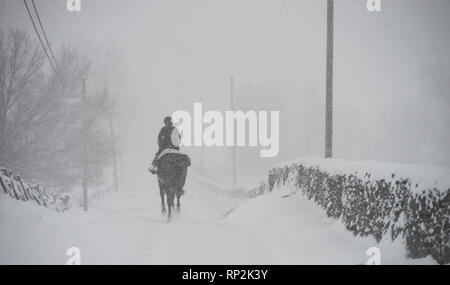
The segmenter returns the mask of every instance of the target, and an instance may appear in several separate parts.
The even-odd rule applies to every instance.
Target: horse
[[[176,211],[180,213],[180,198],[184,193],[183,189],[187,175],[187,169],[190,165],[190,160],[188,156],[179,152],[171,152],[167,153],[164,153],[159,157],[157,162],[158,168],[156,172],[160,191],[161,201],[161,211],[164,216],[166,213],[166,206],[163,198],[166,196],[168,211],[167,216],[169,221],[171,220],[175,197],[177,198]]]

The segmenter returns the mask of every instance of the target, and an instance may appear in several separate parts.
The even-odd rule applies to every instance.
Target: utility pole
[[[232,155],[232,172],[233,182],[233,186],[236,186],[236,139],[237,141],[236,134],[236,129],[235,131],[233,126],[234,134],[234,141]],[[231,76],[230,83],[230,95],[231,111],[234,111],[235,106],[234,97],[234,80],[233,76]]]
[[[120,180],[122,184],[123,186],[124,184],[124,174],[125,168],[123,156],[124,149],[122,146],[120,150],[118,153],[119,157],[120,173]],[[119,143],[121,146],[120,142]]]
[[[332,146],[333,124],[333,53],[334,31],[334,0],[328,0],[327,7],[327,46],[326,69],[326,104],[325,131],[325,158],[332,158]]]
[[[116,192],[117,192],[119,188],[118,185],[118,169],[117,164],[118,166],[117,159],[117,153],[116,140],[113,121],[111,111],[109,111],[108,114],[108,118],[110,131],[111,143],[111,147],[113,162],[113,170],[114,188]],[[106,86],[104,89],[105,97],[107,97],[108,93],[108,89]]]
[[[203,142],[200,148],[200,170],[203,175],[205,170],[204,163],[204,147]],[[201,102],[203,106],[204,103],[203,96],[200,97],[200,102]]]
[[[126,189],[126,188],[122,186],[125,185],[124,178],[125,180],[126,165],[125,167],[124,155],[125,149],[123,146],[122,141],[122,137],[119,135],[116,139],[116,146],[119,145],[116,148],[117,166],[117,172],[118,182],[119,180],[118,185],[121,185],[121,189],[122,191]],[[116,130],[119,134],[123,134],[120,124],[116,126]]]
[[[86,89],[86,78],[82,78],[82,114],[83,116],[82,121],[83,123],[82,128],[83,128],[82,132],[83,156],[82,161],[83,159],[83,172],[82,176],[83,199],[83,203],[82,201],[84,211],[88,211],[88,191],[87,187],[88,175],[88,171],[87,142],[87,136],[88,120],[87,118],[88,114],[87,110]]]

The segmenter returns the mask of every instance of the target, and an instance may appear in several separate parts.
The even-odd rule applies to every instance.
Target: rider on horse
[[[153,174],[157,174],[158,183],[160,190],[162,213],[166,213],[164,198],[165,196],[167,199],[168,211],[167,216],[169,221],[172,215],[172,210],[175,206],[175,197],[177,201],[176,209],[179,214],[180,209],[180,198],[184,193],[183,188],[185,184],[187,173],[187,168],[192,164],[187,154],[181,153],[179,149],[181,138],[177,128],[173,126],[171,117],[167,117],[163,120],[165,125],[161,130],[158,136],[158,142],[159,148],[152,163],[152,167],[148,170]]]
[[[168,150],[173,150],[180,151],[179,143],[181,138],[177,128],[173,126],[172,117],[168,116],[164,118],[164,127],[160,131],[158,137],[158,144],[159,148],[152,163],[152,167],[149,171],[153,174],[157,173],[158,167],[158,160],[163,151]],[[175,140],[175,145],[174,143]]]

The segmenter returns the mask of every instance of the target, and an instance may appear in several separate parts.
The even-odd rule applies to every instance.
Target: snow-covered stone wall
[[[352,162],[336,159],[305,158],[277,165],[269,173],[267,180],[250,192],[251,197],[272,191],[276,187],[283,185],[291,186],[325,209],[329,217],[342,220],[348,230],[359,236],[372,236],[379,242],[384,235],[389,235],[392,239],[403,238],[408,253],[411,258],[419,258],[430,255],[441,264],[449,264],[450,257],[450,170],[442,167],[370,162]]]
[[[69,196],[65,195],[61,195],[57,196],[55,194],[48,191],[43,187],[39,185],[32,185],[27,183],[22,180],[20,176],[14,176],[11,172],[4,168],[0,168],[0,199],[2,195],[8,195],[18,200],[27,201],[31,201],[41,206],[43,206],[59,212],[64,212],[68,210],[71,206],[71,202]]]

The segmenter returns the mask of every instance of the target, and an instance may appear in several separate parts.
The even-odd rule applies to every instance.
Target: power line
[[[37,28],[30,11],[27,2],[26,4],[26,0],[23,0],[29,16],[35,31],[43,49],[49,61],[51,66],[57,75],[57,73],[58,73],[56,68],[55,68],[54,64],[51,59],[39,33]]]
[[[39,24],[45,39],[49,50],[55,63],[57,69],[59,70],[59,66],[55,56],[54,55],[54,54],[49,41],[46,35],[45,31],[38,13],[38,11],[35,4],[34,0],[31,1],[35,11]]]

